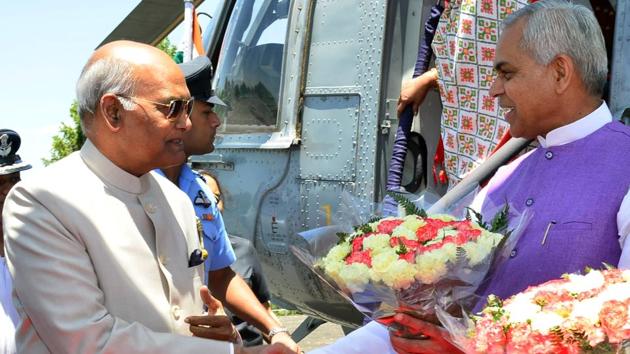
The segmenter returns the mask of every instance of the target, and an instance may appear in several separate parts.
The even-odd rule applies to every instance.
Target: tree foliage
[[[168,38],[169,37],[165,37],[156,47],[159,49],[163,51],[167,54],[177,62],[182,62],[177,60],[177,47],[173,44],[172,44]]]
[[[71,105],[69,110],[72,121],[70,125],[62,122],[58,134],[53,137],[51,152],[51,157],[48,159],[41,159],[46,166],[58,160],[59,160],[73,152],[80,149],[86,139],[81,128],[81,124],[78,112],[78,102],[75,100]]]

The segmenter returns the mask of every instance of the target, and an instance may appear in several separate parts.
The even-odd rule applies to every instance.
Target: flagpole
[[[184,32],[182,42],[183,62],[187,62],[192,60],[193,52],[193,13],[194,7],[193,0],[183,0],[185,9],[184,10]]]

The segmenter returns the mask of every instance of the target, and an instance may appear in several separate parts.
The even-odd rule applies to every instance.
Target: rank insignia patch
[[[199,190],[194,200],[194,204],[197,205],[203,206],[206,208],[210,207],[211,203],[211,201],[210,200],[202,190]]]

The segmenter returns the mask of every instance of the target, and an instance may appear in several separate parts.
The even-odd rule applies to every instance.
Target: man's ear
[[[104,120],[107,127],[112,131],[117,132],[121,127],[121,115],[124,110],[117,96],[113,94],[106,94],[101,97],[100,102],[100,109]]]
[[[560,94],[565,92],[573,82],[572,81],[576,79],[575,70],[575,65],[572,58],[564,54],[560,54],[553,59],[549,65],[554,79],[556,93]]]

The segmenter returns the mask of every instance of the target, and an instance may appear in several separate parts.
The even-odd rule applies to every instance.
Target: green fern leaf
[[[406,215],[416,215],[424,218],[428,217],[426,211],[422,209],[417,207],[410,201],[399,193],[389,191],[391,192],[386,193],[391,197],[401,206],[402,206],[405,211]]]

